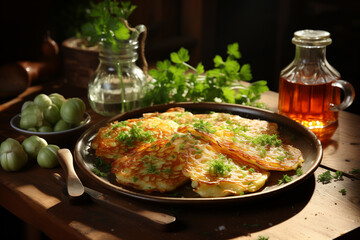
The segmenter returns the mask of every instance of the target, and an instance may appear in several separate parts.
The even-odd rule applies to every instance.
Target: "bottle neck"
[[[112,49],[108,47],[108,48],[103,47],[99,53],[99,58],[100,62],[110,65],[119,64],[133,64],[137,61],[138,57],[137,49],[138,47],[137,41],[130,41],[126,42],[123,42],[119,45],[117,50],[115,51]]]
[[[303,63],[304,64],[313,64],[321,62],[326,62],[326,48],[325,46],[321,47],[308,47],[300,46],[296,45],[295,53],[295,57],[294,61],[299,62],[299,61]]]

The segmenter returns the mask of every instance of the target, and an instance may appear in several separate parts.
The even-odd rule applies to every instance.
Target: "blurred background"
[[[327,47],[327,58],[330,64],[338,70],[344,79],[352,83],[357,92],[360,88],[358,73],[360,46],[360,2],[356,0],[279,0],[275,1],[263,0],[133,0],[132,3],[138,6],[129,19],[130,25],[145,24],[148,29],[148,37],[146,43],[146,58],[153,67],[157,60],[168,59],[170,53],[184,47],[190,51],[192,64],[203,63],[206,69],[213,68],[213,59],[216,54],[226,56],[226,49],[228,44],[238,42],[242,57],[239,64],[250,63],[254,80],[267,80],[271,90],[278,91],[278,84],[279,72],[294,59],[295,48],[291,41],[294,31],[304,29],[318,29],[330,31],[333,44]],[[22,60],[33,60],[39,58],[42,39],[49,30],[53,39],[60,45],[66,39],[75,35],[79,27],[84,21],[84,11],[89,4],[89,0],[65,1],[60,0],[14,1],[2,0],[0,4],[0,27],[1,31],[0,46],[0,65],[11,62]],[[358,95],[354,103],[347,111],[360,113],[360,103]]]

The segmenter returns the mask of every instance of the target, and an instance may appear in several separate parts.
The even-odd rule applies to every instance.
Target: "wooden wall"
[[[227,45],[238,41],[243,57],[239,63],[249,63],[252,68],[254,80],[267,80],[271,89],[277,91],[279,71],[294,59],[294,46],[291,42],[292,35],[296,30],[305,29],[320,29],[330,31],[334,43],[329,46],[327,51],[328,61],[341,73],[343,78],[353,84],[357,92],[360,90],[360,82],[358,76],[358,71],[360,48],[360,1],[356,0],[275,0],[257,0],[253,1],[245,0],[133,0],[132,3],[138,6],[130,20],[131,25],[144,24],[148,27],[148,35],[146,47],[146,56],[152,66],[158,60],[168,59],[170,53],[184,47],[191,51],[191,64],[196,64],[201,61],[207,69],[213,66],[212,59],[216,54],[225,55]],[[0,4],[0,27],[1,31],[0,44],[0,65],[12,61],[27,59],[33,59],[38,57],[41,40],[47,30],[50,30],[54,38],[59,42],[68,37],[81,20],[79,6],[86,5],[89,0],[65,1],[58,0],[16,1],[3,0]],[[360,113],[360,97],[356,97],[355,102],[348,111]]]

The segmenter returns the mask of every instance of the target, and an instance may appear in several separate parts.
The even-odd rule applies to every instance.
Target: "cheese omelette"
[[[292,146],[283,143],[278,135],[277,124],[261,120],[253,120],[230,114],[224,113],[195,114],[186,111],[182,108],[172,108],[165,112],[145,113],[142,118],[110,123],[105,127],[101,128],[93,140],[91,146],[95,151],[96,156],[111,164],[111,171],[115,176],[118,183],[140,190],[148,192],[169,192],[190,181],[194,191],[202,197],[219,197],[231,195],[239,195],[249,192],[255,192],[263,187],[270,175],[270,170],[277,171],[283,171],[296,170],[304,161],[300,151]]]

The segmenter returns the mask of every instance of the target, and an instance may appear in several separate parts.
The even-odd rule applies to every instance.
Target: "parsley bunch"
[[[90,9],[87,10],[88,15],[87,16],[88,22],[87,22],[81,26],[80,37],[87,39],[89,45],[94,45],[101,42],[107,48],[111,48],[115,51],[119,50],[118,49],[118,41],[125,40],[129,39],[130,35],[130,31],[124,24],[121,20],[121,18],[126,20],[136,8],[136,5],[131,5],[130,1],[126,2],[121,2],[121,6],[119,6],[119,2],[112,0],[105,0],[96,4],[92,2],[90,4]]]
[[[227,52],[228,56],[225,60],[217,54],[214,59],[214,68],[205,72],[203,64],[199,62],[195,68],[187,63],[190,59],[187,49],[182,48],[177,52],[170,53],[170,60],[158,61],[155,69],[150,69],[149,74],[155,79],[147,84],[148,90],[142,102],[143,106],[147,106],[172,102],[182,102],[186,101],[199,102],[220,102],[235,103],[260,107],[264,107],[264,105],[256,102],[260,97],[261,93],[268,91],[267,82],[263,81],[252,82],[248,87],[240,83],[240,81],[250,81],[252,77],[250,66],[249,64],[240,65],[237,60],[241,58],[238,42],[228,45]]]

